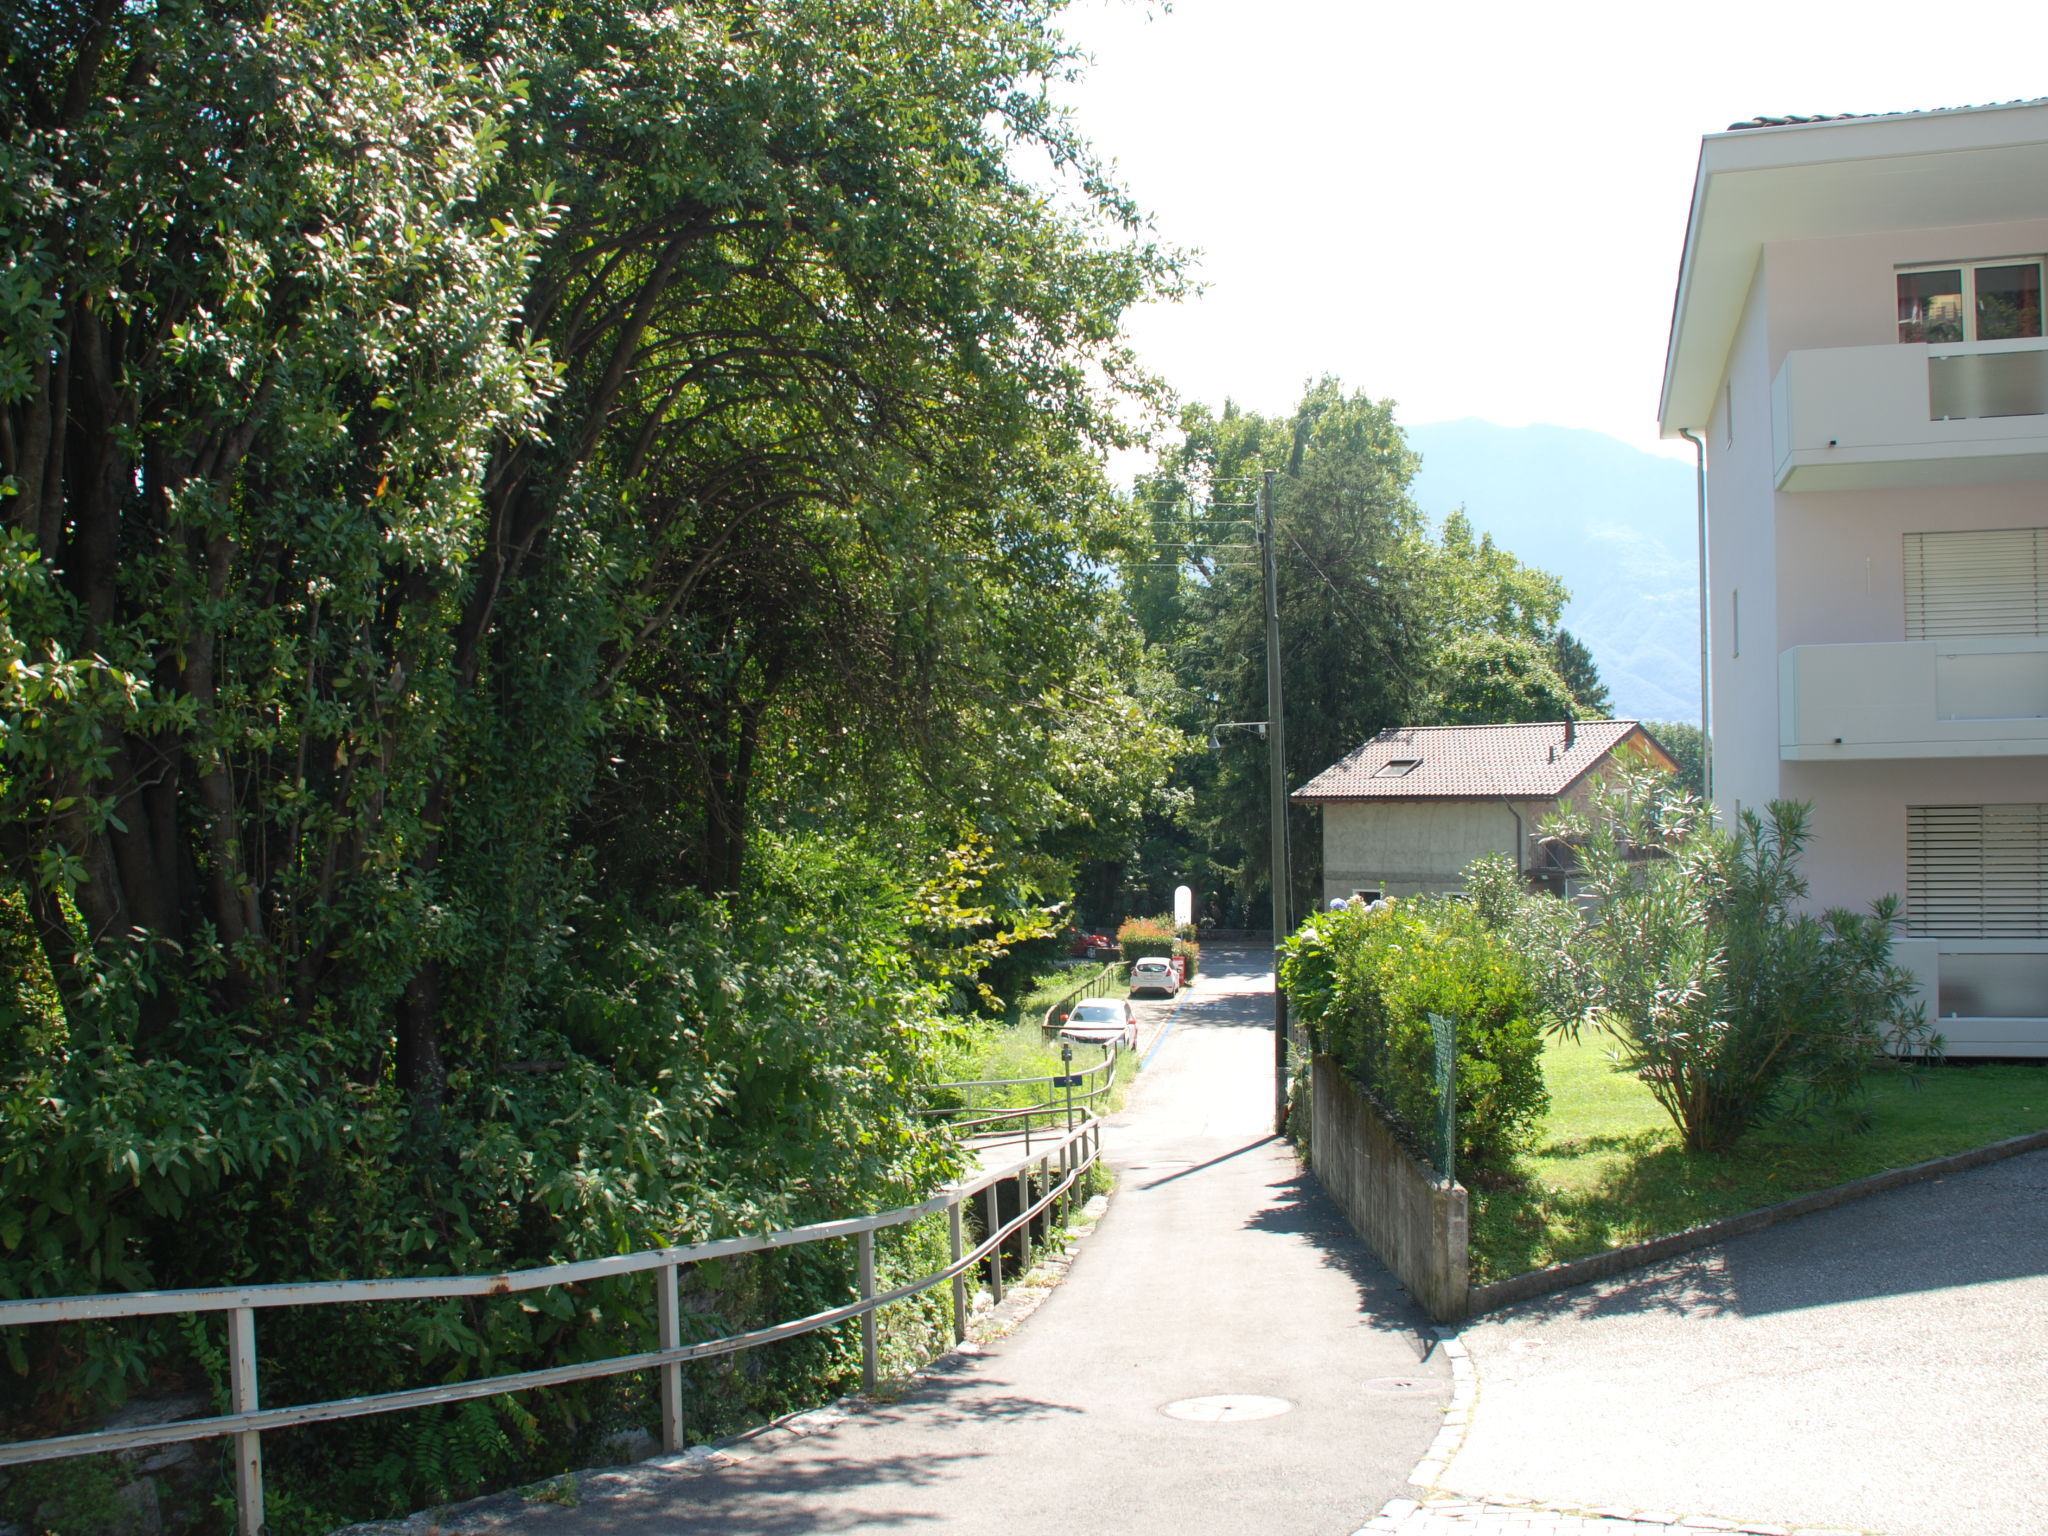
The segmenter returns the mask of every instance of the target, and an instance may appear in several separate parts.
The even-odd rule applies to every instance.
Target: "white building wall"
[[[1767,310],[1769,262],[1755,277],[1713,416],[1706,429],[1708,464],[1711,673],[1715,803],[1724,820],[1732,820],[1738,808],[1758,806],[1779,794],[1777,768],[1778,715],[1776,693],[1778,608],[1770,389],[1773,367],[1768,344]]]
[[[1914,532],[2048,526],[2048,482],[1799,492],[1777,492],[1769,388],[1787,351],[1895,343],[1895,269],[1903,265],[2048,252],[2048,220],[1771,244],[1764,249],[1708,432],[1715,790],[1723,818],[1778,796],[1811,802],[1813,840],[1804,864],[1813,906],[1863,909],[1885,892],[1907,893],[1906,807],[2048,801],[2048,755],[1822,762],[1780,760],[1779,656],[1791,646],[1901,642],[1905,639],[1904,536]],[[1944,1022],[1957,1053],[2048,1054],[2046,1019]],[[1943,966],[1960,974],[1974,961],[1970,945],[1941,941],[1908,949],[1939,949]]]
[[[1393,897],[1464,889],[1463,871],[1475,860],[1489,853],[1516,853],[1516,812],[1520,815],[1524,841],[1520,862],[1526,869],[1541,820],[1553,809],[1550,801],[1508,803],[1496,800],[1338,802],[1323,805],[1324,901],[1347,899],[1357,890],[1378,890]]]

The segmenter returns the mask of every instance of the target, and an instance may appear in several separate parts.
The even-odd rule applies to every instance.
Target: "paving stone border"
[[[741,1464],[801,1440],[838,1428],[854,1415],[896,1400],[924,1379],[956,1368],[988,1343],[1008,1336],[1064,1282],[1082,1240],[1092,1233],[1108,1206],[1107,1194],[1092,1196],[1055,1242],[1036,1250],[1028,1281],[1007,1283],[1003,1303],[993,1305],[984,1290],[969,1321],[969,1338],[907,1377],[884,1384],[874,1398],[855,1393],[821,1407],[792,1412],[767,1424],[674,1454],[655,1454],[628,1465],[569,1472],[521,1488],[396,1519],[352,1524],[331,1536],[488,1536],[537,1503],[552,1503],[572,1507],[611,1496],[648,1491],[677,1476],[690,1477]]]
[[[1515,1494],[1459,1495],[1441,1487],[1450,1465],[1466,1438],[1481,1392],[1477,1365],[1456,1329],[1438,1328],[1438,1346],[1452,1364],[1453,1390],[1439,1434],[1409,1476],[1416,1493],[1391,1499],[1351,1536],[1671,1536],[1684,1530],[1741,1533],[1745,1536],[1880,1536],[1841,1528],[1747,1523],[1702,1514],[1682,1515],[1673,1511],[1550,1503]]]

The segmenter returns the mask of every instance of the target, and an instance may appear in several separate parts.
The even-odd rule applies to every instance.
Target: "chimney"
[[[1568,714],[1564,723],[1564,747],[1567,752],[1574,746],[1576,738],[1576,723],[1575,718]]]

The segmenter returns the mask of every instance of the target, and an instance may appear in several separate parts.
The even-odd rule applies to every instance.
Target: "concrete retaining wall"
[[[1334,1058],[1319,1054],[1314,1061],[1310,1159],[1314,1174],[1363,1241],[1439,1322],[1457,1321],[1467,1314],[1469,1293],[1468,1213],[1466,1190],[1440,1180],[1402,1147],[1374,1105],[1364,1096]]]

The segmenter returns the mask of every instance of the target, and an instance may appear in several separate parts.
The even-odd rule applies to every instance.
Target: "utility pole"
[[[1291,878],[1287,830],[1287,800],[1274,505],[1273,500],[1274,470],[1263,471],[1259,495],[1263,554],[1267,679],[1267,742],[1269,753],[1271,832],[1270,859],[1274,961],[1275,1133],[1284,1132],[1288,1106],[1288,1022],[1286,997],[1279,980],[1279,947],[1290,931],[1289,913]]]

